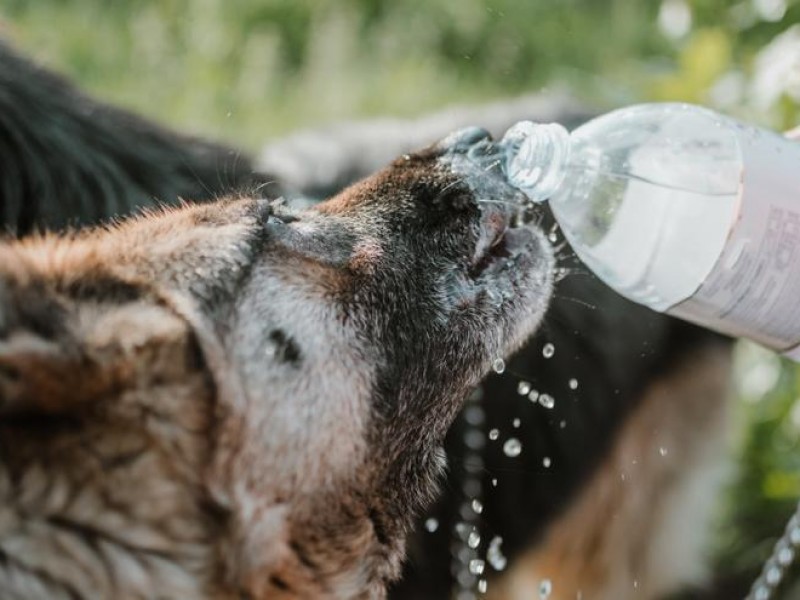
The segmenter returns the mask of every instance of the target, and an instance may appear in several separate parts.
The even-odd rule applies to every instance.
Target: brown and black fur
[[[491,376],[484,384],[485,431],[496,426],[507,436],[512,419],[521,418],[522,455],[513,461],[503,455],[497,442],[484,448],[486,507],[481,517],[484,542],[500,534],[511,562],[507,572],[490,576],[489,592],[514,589],[527,598],[539,579],[547,577],[555,583],[552,598],[573,597],[576,589],[584,591],[584,598],[602,597],[609,590],[644,598],[702,579],[702,571],[663,560],[657,569],[642,573],[642,548],[672,543],[679,553],[688,546],[665,535],[665,515],[696,515],[697,502],[680,493],[696,480],[708,499],[718,479],[714,474],[722,438],[730,343],[725,339],[626,302],[584,271],[560,280],[540,333],[511,361],[505,376]],[[4,226],[20,235],[35,226],[55,228],[106,219],[161,201],[197,200],[227,192],[233,179],[246,183],[272,178],[256,175],[247,157],[225,149],[206,151],[209,145],[160,130],[157,136],[135,134],[154,126],[83,96],[61,80],[49,89],[52,76],[0,46],[0,77],[6,77],[5,111],[0,111],[0,140],[4,155],[19,157],[19,170],[3,171],[0,200]],[[491,122],[498,132],[516,119],[539,116],[575,123],[581,112],[538,100],[498,105],[487,111],[462,111],[386,129],[386,123],[367,123],[297,137],[287,144],[273,144],[262,160],[262,169],[282,174],[281,165],[293,165],[285,187],[310,196],[324,196],[379,166],[384,152],[399,154],[419,144],[439,126],[448,128],[471,122]],[[458,418],[445,443],[449,463],[448,480],[432,512],[441,522],[435,535],[418,524],[403,582],[391,592],[397,598],[445,598],[453,587],[451,531],[465,498],[461,490],[464,422]],[[516,395],[517,378],[514,372],[558,398],[554,411],[548,413]],[[195,379],[201,388],[203,375],[191,376],[195,357],[171,364],[173,378]],[[48,94],[49,119],[33,119],[25,107],[40,105]],[[680,443],[682,452],[652,453],[663,437]],[[280,356],[296,356],[295,348],[276,333],[275,348]],[[72,368],[61,368],[51,381],[85,381]],[[173,344],[177,352],[197,357],[196,352],[180,333]],[[314,159],[339,165],[321,182]],[[51,137],[82,142],[61,144],[62,152],[54,155],[46,150]],[[638,584],[620,592],[612,583],[633,573]],[[544,360],[540,347],[547,341],[555,343],[556,356]],[[228,164],[219,157],[234,157],[239,176],[230,179]],[[694,540],[689,555],[696,566],[704,563]],[[162,168],[162,162],[176,156],[182,169]],[[193,415],[200,430],[208,425],[208,413]],[[615,555],[602,550],[602,539],[613,540]],[[304,141],[323,138],[326,144],[297,148]],[[121,287],[119,300],[142,292]],[[214,509],[208,509],[212,523],[226,519]],[[606,490],[607,503],[594,502],[599,490]],[[595,532],[593,546],[587,546],[586,528]],[[581,384],[575,392],[566,387],[571,377]],[[722,382],[692,388],[689,381]],[[551,456],[554,466],[544,470],[541,460]],[[27,138],[24,147],[15,132],[22,128]],[[627,460],[636,460],[635,470],[624,471]],[[98,459],[97,477],[103,477],[104,463]],[[99,110],[109,118],[93,119],[93,110]],[[619,530],[638,534],[619,537],[611,523]],[[316,147],[328,149],[328,156],[317,156]],[[499,487],[490,490],[488,482],[497,477]],[[574,560],[562,562],[565,547]],[[54,306],[47,304],[40,313],[49,315]],[[662,502],[644,502],[653,493]],[[120,138],[132,140],[118,151]],[[386,528],[383,535],[388,539],[397,532]],[[357,144],[347,134],[357,131]],[[330,546],[342,553],[348,546]],[[18,70],[9,79],[10,65]]]
[[[197,202],[219,197],[234,190],[265,185],[265,191],[275,192],[271,177],[256,173],[250,158],[242,151],[197,138],[176,134],[136,115],[88,97],[68,81],[22,57],[0,38],[0,190],[0,223],[2,231],[22,236],[35,230],[54,229],[98,223],[148,207],[177,203],[180,197]]]
[[[380,598],[399,573],[407,533],[415,516],[432,499],[443,464],[441,442],[465,395],[488,370],[493,359],[516,349],[536,326],[550,298],[552,251],[540,229],[513,226],[516,192],[499,177],[482,173],[473,184],[462,166],[464,153],[486,138],[481,130],[469,130],[426,152],[402,158],[388,168],[313,209],[295,213],[261,200],[241,199],[154,213],[109,229],[88,231],[71,238],[47,237],[0,246],[0,443],[1,447],[0,590],[4,598],[290,598]]]

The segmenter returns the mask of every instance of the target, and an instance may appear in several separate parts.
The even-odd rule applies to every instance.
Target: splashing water
[[[538,400],[540,405],[545,408],[550,409],[554,408],[555,402],[554,398],[548,394],[541,394]]]
[[[480,579],[478,582],[478,589],[479,593],[484,594],[486,593],[487,589],[487,580],[485,579]]]
[[[552,357],[553,356],[555,352],[555,348],[553,344],[551,343],[546,343],[543,347],[542,352],[543,356],[548,359]]]
[[[511,457],[515,457],[519,456],[522,450],[522,445],[520,441],[516,438],[510,438],[503,444],[503,451],[506,456]]]
[[[489,563],[495,571],[503,571],[507,565],[507,558],[502,554],[501,546],[503,541],[501,536],[495,536],[490,542],[487,551],[486,557]]]
[[[482,575],[485,569],[485,561],[481,559],[472,559],[469,563],[469,572],[475,575]]]
[[[492,369],[496,374],[501,374],[505,371],[506,365],[504,359],[498,357],[493,361],[492,365]]]
[[[483,462],[481,451],[484,446],[486,438],[483,428],[486,418],[485,412],[480,402],[483,395],[481,386],[477,386],[467,401],[463,415],[466,427],[462,439],[466,471],[461,487],[466,500],[459,507],[460,520],[454,524],[452,532],[451,557],[451,571],[455,576],[453,597],[462,600],[477,600],[478,573],[474,572],[479,564],[472,562],[479,559],[478,550],[481,540],[479,524],[479,513],[483,508],[480,500],[483,492],[482,479],[482,466]],[[500,358],[493,360],[492,368],[497,372],[502,372],[505,368],[505,362]]]
[[[473,549],[477,548],[480,544],[481,536],[477,531],[473,530],[471,533],[470,531],[467,541],[468,546]]]

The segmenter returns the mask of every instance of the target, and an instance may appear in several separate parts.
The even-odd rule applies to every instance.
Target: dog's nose
[[[465,152],[470,148],[482,142],[491,140],[491,135],[487,129],[481,127],[471,126],[452,133],[442,140],[441,145],[443,149],[458,152]]]

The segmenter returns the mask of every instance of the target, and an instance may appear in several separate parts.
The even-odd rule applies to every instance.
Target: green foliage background
[[[301,126],[366,115],[419,113],[451,103],[474,103],[559,86],[601,109],[644,100],[683,100],[704,103],[772,127],[784,128],[800,124],[800,57],[795,56],[794,68],[778,79],[785,87],[764,96],[763,71],[778,67],[779,60],[759,61],[759,52],[794,32],[800,38],[800,0],[397,0],[0,0],[0,30],[38,59],[74,77],[95,94],[185,130],[225,138],[254,150],[269,138]],[[727,496],[721,499],[716,553],[720,581],[751,578],[768,553],[800,493],[800,375],[794,366],[748,345],[740,350],[735,448],[738,470]],[[665,17],[688,14],[692,23],[669,33]],[[789,585],[785,597],[800,597],[800,588]],[[782,52],[800,54],[800,44]]]

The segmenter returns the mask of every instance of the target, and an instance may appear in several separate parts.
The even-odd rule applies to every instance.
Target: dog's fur
[[[468,131],[429,151],[408,157],[314,209],[294,214],[257,200],[232,201],[157,214],[108,230],[92,230],[73,239],[49,238],[0,246],[0,399],[0,482],[0,589],[4,598],[176,597],[330,598],[383,597],[386,583],[398,576],[406,530],[432,496],[442,464],[441,442],[463,398],[487,371],[493,359],[517,348],[538,323],[549,299],[552,268],[550,247],[543,233],[531,227],[508,229],[518,192],[484,172],[470,183],[463,154],[485,138],[480,131]]]
[[[211,199],[241,188],[272,183],[272,177],[255,173],[249,157],[238,150],[202,140],[176,134],[128,112],[97,101],[80,92],[68,81],[19,55],[0,39],[0,163],[2,170],[0,181],[0,224],[4,230],[16,235],[24,235],[36,229],[59,229],[96,223],[149,207],[177,203],[180,197],[196,202]]]
[[[729,342],[702,330],[627,303],[589,275],[581,274],[561,280],[541,333],[510,363],[509,368],[557,397],[556,409],[548,413],[516,395],[516,378],[492,376],[484,385],[485,430],[496,426],[508,435],[512,418],[521,417],[522,456],[510,460],[491,442],[485,451],[483,542],[499,533],[512,566],[505,582],[494,577],[488,588],[498,593],[547,576],[555,582],[552,598],[573,598],[575,589],[584,590],[586,599],[611,594],[647,597],[698,579],[698,543],[674,542],[675,527],[665,525],[695,513],[697,488],[709,497],[715,481],[700,466],[720,447],[725,385],[691,387],[688,381],[725,380]],[[86,97],[64,82],[0,45],[0,150],[18,168],[2,172],[0,199],[3,226],[20,235],[36,227],[60,228],[119,216],[158,201],[201,200],[228,191],[235,180],[249,185],[272,178],[254,173],[249,158],[233,151],[176,135]],[[176,397],[193,390],[195,411],[180,413],[177,401],[168,408],[133,410],[134,401],[118,415],[101,413],[118,436],[81,464],[88,480],[116,491],[116,470],[121,480],[142,467],[137,457],[142,436],[180,416],[178,426],[167,428],[173,437],[183,430],[218,432],[220,417],[215,411],[216,384],[202,358],[192,313],[159,297],[157,278],[137,277],[134,287],[93,275],[72,289],[50,279],[73,275],[46,269],[44,298],[2,291],[8,329],[11,302],[26,309],[37,328],[55,326],[65,307],[82,315],[80,336],[70,329],[67,347],[81,356],[83,341],[100,340],[109,365],[145,357],[149,373],[126,373],[119,381],[176,390]],[[385,151],[398,155],[430,134],[431,119],[394,128],[388,140],[384,124],[358,126],[360,146],[337,130],[306,136],[326,143],[297,149],[297,140],[265,152],[261,168],[281,174],[289,164],[288,187],[307,195],[324,196],[376,166],[363,149],[379,142]],[[461,488],[464,421],[458,419],[445,444],[451,467],[443,495],[432,511],[441,524],[435,535],[418,526],[403,583],[392,591],[394,598],[445,598],[451,589],[450,536],[464,500]],[[38,345],[44,338],[38,332],[28,340],[39,353],[32,372],[49,397],[77,397],[106,397],[109,381],[88,377],[72,362],[59,362],[62,345]],[[112,571],[122,566],[134,580],[149,569],[171,568],[158,555],[153,564],[129,560],[82,528],[57,541],[60,553],[66,548],[81,560],[97,560],[107,548]],[[174,533],[194,539],[223,531],[236,511],[220,510],[201,493],[182,519],[163,523],[164,539]],[[517,119],[546,113],[546,119],[570,119],[564,111],[527,103],[499,106],[487,113],[461,112],[448,126],[489,118],[498,131]],[[206,453],[195,434],[180,435],[143,462],[159,465],[177,448],[175,458]],[[331,540],[313,539],[314,552],[348,554],[362,546],[350,537],[346,542],[336,536],[350,525],[338,521],[325,525]],[[20,479],[33,499],[66,490],[66,480],[51,481],[45,471],[35,469],[28,479]],[[683,450],[666,454],[640,451],[656,414],[660,439],[682,439]],[[23,443],[17,445],[28,461],[67,460],[68,453]],[[644,568],[642,548],[666,547],[683,555],[683,561],[658,560],[658,568]],[[71,243],[44,243],[58,256],[125,234],[120,232]],[[319,468],[333,450],[298,443],[294,449]],[[166,512],[121,503],[121,516],[148,514],[159,527]],[[138,307],[151,312],[157,325],[152,338],[137,332]],[[123,228],[127,232],[197,215],[189,210]],[[425,471],[414,462],[404,476],[417,482],[420,495],[430,494]],[[44,413],[18,422],[36,424],[37,436],[46,436],[56,421]],[[203,306],[224,306],[229,279],[223,277]],[[613,546],[616,558],[586,544],[586,528]],[[267,344],[279,355],[295,355],[279,336]],[[694,399],[704,394],[703,428],[695,421]],[[635,473],[622,471],[632,449],[639,449]],[[555,342],[556,356],[545,360],[540,353],[544,341]],[[209,557],[189,554],[180,557],[188,569]],[[383,534],[395,548],[403,536],[389,527]],[[229,249],[211,245],[207,251],[223,262]],[[327,149],[325,170],[314,164],[320,147]],[[620,590],[617,582],[633,573],[637,584]],[[298,420],[292,431],[306,437],[308,420]],[[401,435],[394,445],[396,451],[417,441]],[[609,490],[605,509],[594,502],[600,490]],[[407,490],[386,487],[379,492],[386,498]],[[441,393],[459,382],[442,379],[438,383]],[[188,476],[189,461],[170,468]],[[202,265],[197,276],[212,281],[218,272],[205,273]],[[366,248],[363,263],[368,266],[376,248]],[[251,516],[266,528],[278,520]],[[571,377],[581,382],[577,392],[566,388]],[[622,475],[636,478],[639,484],[621,485]],[[93,582],[87,578],[81,585],[110,585],[111,580]],[[552,457],[552,468],[542,469],[543,456]],[[665,499],[660,502],[644,502],[649,493]],[[138,424],[134,431],[122,430],[124,421]],[[341,490],[328,501],[335,506],[343,496]],[[317,314],[308,323],[316,336]],[[172,499],[178,485],[162,491]],[[213,218],[202,231],[217,230]],[[376,355],[367,357],[373,366],[381,364]],[[253,459],[266,464],[268,452]],[[291,322],[302,326],[302,311]],[[574,560],[560,563],[569,550]],[[77,408],[102,406],[93,401]],[[315,373],[302,367],[311,382]],[[182,224],[183,234],[196,227]],[[190,577],[180,585],[197,585]],[[83,536],[88,546],[73,543]]]

